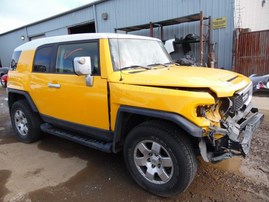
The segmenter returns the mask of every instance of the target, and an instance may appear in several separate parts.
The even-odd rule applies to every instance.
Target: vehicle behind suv
[[[0,80],[2,87],[6,88],[7,82],[7,74],[9,70],[9,67],[0,67]],[[1,65],[1,61],[0,63]]]
[[[153,38],[130,35],[112,34],[80,34],[74,35],[45,38],[29,42],[15,49],[12,59],[7,90],[10,114],[13,127],[19,140],[28,143],[39,140],[44,132],[64,138],[101,151],[117,153],[122,150],[128,170],[136,182],[144,189],[154,194],[167,197],[184,191],[191,183],[197,170],[197,161],[196,157],[199,153],[206,162],[218,162],[236,155],[245,156],[249,153],[252,136],[263,119],[263,115],[251,105],[252,91],[252,83],[248,78],[233,72],[222,70],[199,67],[184,67],[172,62],[161,41]]]

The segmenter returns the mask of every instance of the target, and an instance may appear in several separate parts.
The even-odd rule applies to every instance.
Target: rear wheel
[[[124,147],[124,155],[126,164],[130,173],[137,183],[146,190],[157,195],[168,197],[184,191],[192,181],[195,175],[197,168],[197,161],[190,142],[185,138],[181,132],[174,127],[174,125],[160,121],[149,121],[141,124],[133,129],[127,137]]]
[[[41,120],[39,116],[31,110],[31,109],[25,100],[20,100],[15,102],[12,106],[11,111],[11,119],[13,128],[15,131],[17,138],[21,141],[26,143],[30,143],[40,139],[42,133],[40,129]]]

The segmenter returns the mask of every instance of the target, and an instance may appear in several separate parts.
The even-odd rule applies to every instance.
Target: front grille
[[[232,97],[231,100],[233,104],[232,109],[233,112],[239,111],[243,106],[244,104],[243,97],[240,95],[236,95]]]
[[[252,83],[247,86],[247,87],[240,91],[237,91],[231,99],[232,103],[233,103],[232,110],[234,112],[236,112],[240,110],[245,104],[247,107],[250,102],[252,97]]]

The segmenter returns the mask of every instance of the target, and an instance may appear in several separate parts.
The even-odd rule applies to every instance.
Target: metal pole
[[[95,28],[95,32],[98,33],[98,27],[97,20],[96,7],[94,3],[93,6],[93,13]]]
[[[163,26],[161,24],[161,39],[163,42]]]
[[[203,13],[204,12],[200,11],[200,66],[203,66]]]
[[[154,33],[153,35],[153,24],[154,23],[150,22],[150,37],[153,37]]]
[[[208,19],[208,40],[210,46],[211,43],[211,16],[209,16]]]
[[[208,52],[208,56],[210,55],[213,50],[211,50],[211,16],[209,16],[208,21],[208,35],[207,42],[208,50],[207,48]],[[207,56],[207,61],[208,65],[206,66],[211,66],[210,61],[211,63],[211,59],[208,57]]]

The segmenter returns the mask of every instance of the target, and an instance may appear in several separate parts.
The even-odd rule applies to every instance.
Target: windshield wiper
[[[168,65],[160,63],[155,63],[147,65],[147,67],[160,66],[168,67]]]
[[[137,68],[141,68],[149,70],[152,68],[148,67],[139,65],[130,65],[132,66],[128,66],[120,68],[120,70],[133,69]]]
[[[168,62],[163,64],[170,66],[168,65],[173,65],[180,66],[178,63],[174,62]]]

